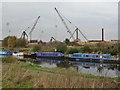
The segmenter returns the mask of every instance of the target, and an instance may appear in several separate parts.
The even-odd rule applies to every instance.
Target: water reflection
[[[103,64],[100,64],[97,69],[97,72],[102,72],[103,70]]]
[[[120,76],[120,65],[116,64],[107,64],[101,63],[85,62],[80,62],[65,60],[54,60],[43,58],[33,58],[35,59],[20,57],[15,57],[17,61],[18,60],[24,62],[31,63],[29,64],[33,64],[43,67],[54,68],[59,67],[63,68],[67,68],[71,67],[75,69],[74,70],[77,72],[86,73],[98,76],[111,77],[116,77]]]
[[[65,61],[63,60],[55,60],[43,58],[36,58],[33,63],[38,65],[42,67],[54,68],[59,66],[57,65],[63,62]]]
[[[1,60],[3,57],[7,57],[4,55],[0,55]]]
[[[60,67],[64,68],[68,68],[73,66],[73,64],[68,61],[70,60],[64,60],[63,62],[59,63],[57,63],[57,66]]]
[[[66,60],[53,60],[49,59],[35,58],[33,63],[38,65],[42,67],[54,68],[57,67],[66,68],[73,67],[76,72],[86,73],[99,76],[110,77],[118,77],[120,72],[118,68],[119,65],[115,64],[108,64],[100,63],[86,62],[78,62]]]
[[[75,64],[76,67],[77,65],[77,67],[76,71],[79,72],[86,73],[99,76],[110,77],[118,77],[120,75],[120,71],[116,68],[117,66],[118,65],[107,64],[93,63],[94,64],[90,63],[90,64],[87,62],[81,62],[83,63],[79,62],[79,64]],[[112,65],[112,69],[111,67]],[[113,67],[114,66],[116,67]]]

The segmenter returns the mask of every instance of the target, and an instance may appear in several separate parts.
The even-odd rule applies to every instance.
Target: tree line
[[[41,44],[35,45],[31,47],[30,47],[33,52],[46,51],[56,51],[61,52],[65,54],[81,53],[101,53],[115,55],[119,55],[120,57],[120,42],[108,45],[106,45],[99,43],[95,45],[91,45],[77,46],[72,46],[71,42],[67,39],[64,39],[66,40],[62,42],[58,42],[50,43],[45,45],[44,43],[43,45]],[[13,50],[15,48],[19,48],[20,46],[20,48],[24,47],[22,48],[26,47],[27,43],[28,44],[26,39],[22,38],[18,38],[15,36],[9,36],[5,38],[4,39],[2,43],[2,46],[8,48],[6,49]]]
[[[2,46],[10,50],[12,50],[16,47],[25,47],[27,43],[26,39],[22,38],[18,38],[15,36],[9,36],[5,38],[4,38],[2,42]]]

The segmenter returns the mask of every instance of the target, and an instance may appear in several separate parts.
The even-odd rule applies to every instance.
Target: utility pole
[[[9,35],[7,36],[10,36],[10,32],[11,32],[9,29],[9,27],[10,23],[8,21],[6,24]]]
[[[55,33],[56,31],[55,35],[56,37],[55,38],[57,39],[57,25],[55,25]]]
[[[42,29],[41,34],[41,39],[42,41],[42,36],[45,36],[43,35],[44,31]]]

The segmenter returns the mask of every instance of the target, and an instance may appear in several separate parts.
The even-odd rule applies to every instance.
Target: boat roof
[[[63,54],[61,52],[39,52],[42,53],[60,53]]]
[[[73,54],[79,55],[83,54],[90,55],[111,55],[109,54],[97,54],[85,53],[75,53]]]

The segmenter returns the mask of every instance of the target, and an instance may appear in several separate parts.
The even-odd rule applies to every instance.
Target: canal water
[[[59,67],[64,68],[70,68],[75,71],[79,73],[79,72],[82,73],[90,74],[98,76],[111,77],[116,77],[120,76],[120,65],[116,64],[106,64],[102,63],[86,62],[80,62],[65,60],[53,60],[49,59],[37,58],[34,59],[30,58],[19,57],[15,57],[16,59],[16,60],[24,62],[30,64],[37,65],[42,67],[53,68]]]

